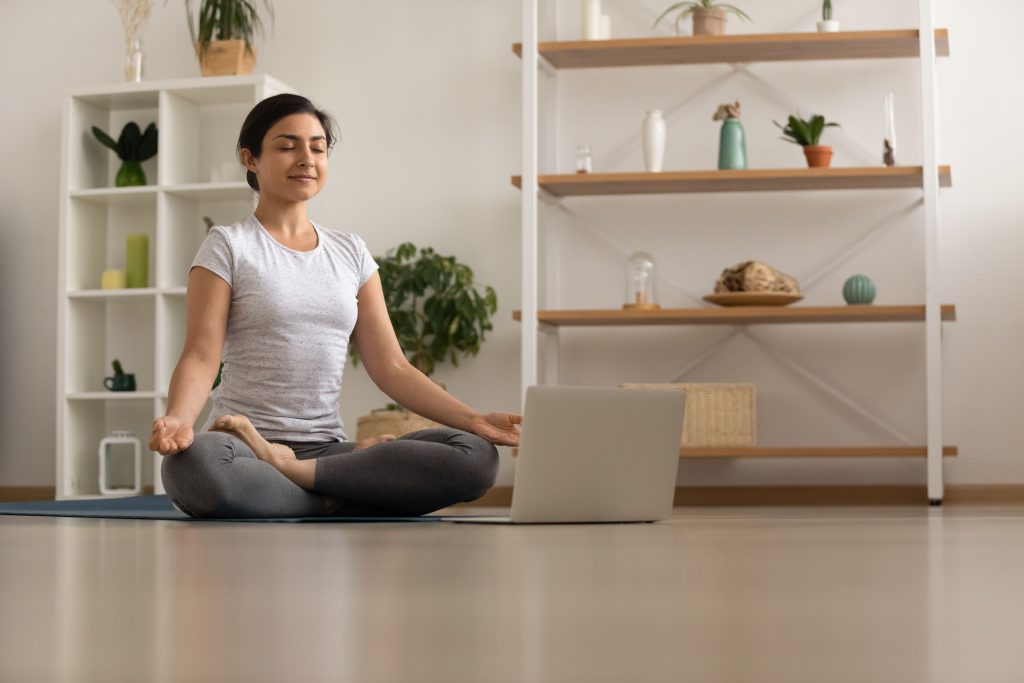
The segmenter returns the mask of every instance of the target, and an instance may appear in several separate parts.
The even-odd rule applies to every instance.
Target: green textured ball
[[[876,295],[876,289],[872,280],[865,275],[860,274],[849,277],[845,282],[843,288],[843,297],[848,304],[855,305],[871,304],[874,300]]]

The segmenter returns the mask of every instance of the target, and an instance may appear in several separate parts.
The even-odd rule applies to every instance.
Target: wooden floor
[[[225,524],[0,517],[0,682],[208,681],[501,682],[784,681],[1004,682],[1024,680],[1024,507],[947,507],[677,508],[673,520],[654,524],[503,527],[436,523],[376,524]]]

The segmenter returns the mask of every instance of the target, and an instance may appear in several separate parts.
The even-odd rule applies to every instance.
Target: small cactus
[[[112,363],[115,376],[120,376],[124,374],[122,366],[118,359],[114,359]]]
[[[870,278],[865,275],[857,274],[847,279],[844,284],[843,289],[843,297],[848,304],[857,305],[871,304],[874,300],[876,295],[876,289],[874,284]]]

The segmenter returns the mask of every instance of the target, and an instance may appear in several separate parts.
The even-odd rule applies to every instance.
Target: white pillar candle
[[[600,18],[600,39],[607,40],[611,38],[611,20],[609,16],[610,15],[602,14]]]
[[[600,0],[582,0],[582,36],[584,40],[596,40],[600,39],[601,8]]]

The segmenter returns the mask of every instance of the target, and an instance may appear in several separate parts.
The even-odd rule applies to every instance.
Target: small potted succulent
[[[475,284],[473,271],[453,257],[439,254],[429,247],[418,249],[414,244],[406,242],[376,260],[391,322],[403,351],[411,364],[429,377],[434,371],[438,362],[450,361],[457,368],[459,355],[472,356],[478,353],[486,332],[494,329],[490,319],[497,309],[496,293],[492,287]],[[387,433],[399,435],[414,430],[439,426],[392,403],[384,409],[359,418],[357,422],[359,440]],[[348,348],[354,363],[358,365],[358,355],[354,344]]]
[[[825,127],[839,127],[840,124],[826,121],[824,116],[816,114],[805,120],[793,115],[789,115],[787,125],[783,126],[777,122],[772,122],[783,131],[783,140],[802,146],[809,167],[829,167],[832,155],[832,147],[818,144]]]
[[[823,0],[822,13],[822,20],[817,23],[817,28],[818,32],[839,32],[839,21],[832,19],[832,4],[831,0]]]
[[[256,0],[199,0],[198,31],[193,11],[193,0],[186,0],[186,11],[191,39],[200,62],[201,76],[233,75],[248,74],[252,72],[255,63],[256,51],[253,46],[257,34],[263,36],[263,24],[256,6]],[[262,1],[273,23],[273,10],[269,0]]]
[[[116,142],[106,133],[94,125],[91,131],[99,141],[117,154],[122,163],[114,181],[117,187],[136,186],[143,186],[147,184],[146,175],[140,164],[151,158],[157,153],[158,135],[155,123],[150,123],[143,134],[136,122],[129,122],[124,127]]]
[[[687,18],[692,16],[693,35],[725,35],[727,14],[732,13],[744,20],[750,20],[749,16],[736,6],[711,0],[688,0],[682,2],[678,2],[668,7],[657,19],[654,24],[656,26],[667,16],[673,12],[678,12],[675,19],[675,29],[678,36],[681,23]]]

